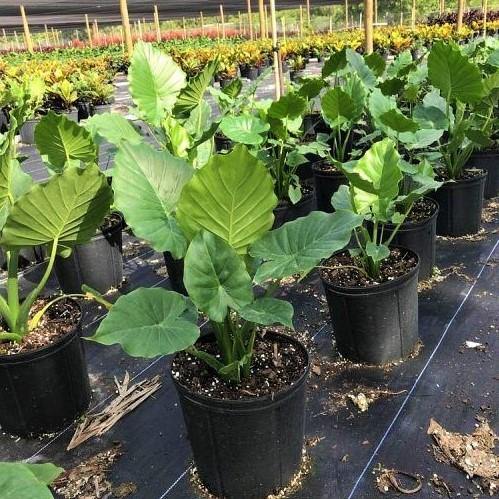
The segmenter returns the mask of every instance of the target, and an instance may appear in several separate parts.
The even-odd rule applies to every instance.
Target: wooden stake
[[[5,29],[3,27],[2,29],[3,36],[4,40],[4,43],[7,44],[8,42]]]
[[[333,30],[333,19],[331,15],[329,17],[329,33],[331,34]]]
[[[223,6],[221,3],[219,7],[220,9],[221,24],[222,30],[222,38],[224,41],[226,37],[225,26],[225,22]]]
[[[253,29],[252,17],[251,0],[247,0],[247,10],[248,20],[249,32],[249,36],[250,40],[253,40],[254,36]]]
[[[377,24],[378,24],[378,0],[374,0],[374,23]]]
[[[205,33],[204,18],[202,10],[200,13],[201,32],[201,33],[203,37]]]
[[[17,49],[18,50],[20,50],[20,45],[18,36],[17,31],[14,31],[14,35],[16,43]]]
[[[373,51],[373,0],[364,0],[364,18],[365,40],[365,52],[370,55]]]
[[[85,14],[85,19],[87,35],[88,42],[90,47],[92,48],[93,46],[93,42],[88,15],[89,14]],[[46,34],[48,35],[47,31]]]
[[[183,38],[186,39],[187,39],[187,35],[186,22],[185,17],[182,18],[183,34]]]
[[[259,14],[260,32],[260,36],[261,40],[266,38],[265,17],[264,4],[264,0],[258,0],[259,10]]]
[[[98,36],[98,28],[97,21],[94,19],[92,27],[93,29],[93,39],[96,40],[97,40]]]
[[[349,28],[349,24],[348,7],[348,0],[345,0],[345,29],[347,29]]]
[[[265,7],[265,11],[264,9],[265,17],[265,24],[266,38],[269,38],[269,30],[268,13],[268,8],[266,4]]]
[[[310,0],[306,0],[307,18],[307,26],[310,30],[311,25],[311,21],[310,6]]]
[[[29,28],[29,26],[24,7],[23,5],[20,5],[20,8],[22,19],[26,44],[26,47],[30,54],[34,53],[33,45]]]
[[[139,39],[142,40],[143,40],[143,33],[141,20],[139,18],[138,23],[138,27]]]
[[[280,61],[279,53],[277,33],[277,28],[275,8],[275,0],[270,0],[271,22],[272,43],[274,64],[275,88],[275,92],[276,100],[279,100],[281,95],[281,87],[280,68],[279,59]]]
[[[416,14],[417,16],[416,7],[416,0],[413,0],[412,3],[411,19],[411,23],[412,29],[415,29],[416,23]]]
[[[127,0],[120,0],[120,9],[122,20],[122,24],[124,36],[125,43],[127,52],[129,58],[131,58],[133,54],[133,42],[128,11]]]
[[[281,18],[281,25],[283,41],[286,42],[286,24],[285,17],[284,14]]]
[[[159,19],[159,14],[158,10],[157,5],[154,5],[154,21],[156,32],[156,36],[157,42],[161,42],[162,37],[161,35],[161,31]]]
[[[488,4],[488,0],[483,0],[483,37],[485,38],[487,35],[487,22]]]
[[[299,28],[300,37],[303,37],[303,9],[302,5],[300,5],[299,16],[299,22],[300,30]]]
[[[242,12],[238,11],[239,27],[239,33],[240,35],[243,34],[243,23],[241,13]]]
[[[458,0],[457,19],[457,29],[459,32],[462,28],[463,24],[464,4],[464,0]]]

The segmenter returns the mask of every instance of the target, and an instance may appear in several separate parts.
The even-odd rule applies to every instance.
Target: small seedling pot
[[[201,480],[214,495],[228,499],[249,499],[264,498],[277,489],[286,486],[300,467],[304,440],[304,422],[306,399],[306,381],[309,370],[308,356],[305,347],[293,337],[289,339],[307,358],[307,368],[298,381],[286,389],[271,396],[241,400],[229,400],[215,399],[192,392],[181,385],[173,378],[180,401],[197,471]]]
[[[301,79],[305,77],[305,71],[303,70],[290,70],[289,74],[291,82],[297,82]]]
[[[77,104],[78,114],[78,121],[81,121],[87,119],[91,116],[92,111],[92,107],[90,103],[88,102],[80,102]]]
[[[324,212],[331,213],[334,211],[331,202],[332,195],[336,192],[341,185],[347,184],[347,180],[345,176],[342,172],[335,170],[324,170],[320,168],[318,164],[312,165],[317,204],[317,209]]]
[[[436,200],[440,208],[437,220],[437,235],[456,237],[467,235],[475,234],[480,230],[481,222],[481,214],[484,197],[484,190],[487,173],[485,171],[482,175],[478,175],[472,178],[450,182],[446,182],[436,191],[429,196]]]
[[[433,212],[431,216],[425,220],[418,223],[413,223],[407,222],[402,224],[399,230],[392,241],[394,245],[403,247],[411,250],[419,256],[419,281],[431,278],[435,264],[436,248],[436,228],[439,209],[437,202],[429,198],[424,198],[433,204]],[[386,224],[384,228],[385,237],[389,237],[395,228],[394,224]]]
[[[68,258],[56,257],[54,267],[60,286],[64,293],[81,293],[81,286],[85,284],[103,294],[107,292],[112,288],[117,288],[121,285],[123,278],[122,238],[123,218],[119,214],[119,219],[110,227],[93,237],[90,242],[75,247]]]
[[[71,423],[88,409],[91,395],[83,345],[81,338],[81,320],[73,330],[55,343],[39,350],[10,355],[0,355],[0,425],[2,431],[24,437],[32,437],[58,431]]]
[[[184,295],[187,296],[187,292],[185,288],[183,280],[184,274],[184,259],[175,259],[170,252],[165,252],[163,253],[168,276],[172,290]]]
[[[418,338],[418,298],[417,289],[419,264],[404,276],[394,280],[366,288],[349,288],[337,286],[321,277],[330,313],[338,351],[345,357],[356,362],[379,365],[402,360],[412,353]]]
[[[273,228],[277,228],[283,225],[287,222],[292,221],[305,216],[314,210],[315,206],[315,194],[313,190],[312,191],[304,195],[300,201],[294,205],[288,202],[274,209],[274,216],[275,218]]]
[[[475,168],[483,170],[487,172],[484,191],[484,199],[490,199],[499,196],[499,151],[476,151],[471,157],[468,164],[468,168]]]

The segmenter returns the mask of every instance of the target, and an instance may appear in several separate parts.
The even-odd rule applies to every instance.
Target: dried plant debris
[[[445,482],[443,478],[438,475],[434,473],[430,481],[430,482],[439,494],[451,498],[452,496],[453,489]]]
[[[140,254],[144,253],[145,249],[148,245],[143,241],[134,240],[132,241],[127,241],[123,246],[123,256],[127,259],[133,258]]]
[[[87,415],[75,432],[66,450],[73,449],[82,443],[95,436],[101,436],[114,426],[122,417],[131,412],[160,388],[161,384],[159,375],[149,379],[145,379],[135,384],[130,385],[130,377],[127,371],[121,384],[115,377],[114,379],[117,389],[117,396],[101,411],[97,413]]]
[[[431,290],[435,285],[444,281],[451,276],[455,276],[468,282],[472,282],[472,278],[471,278],[463,272],[464,268],[465,268],[463,264],[459,265],[453,265],[449,267],[442,269],[437,268],[439,267],[434,267],[432,276],[428,279],[425,280],[418,283],[418,290],[419,292]]]
[[[89,458],[70,470],[66,471],[54,482],[53,487],[54,491],[65,499],[102,499],[110,497],[112,486],[111,482],[107,478],[107,474],[114,463],[122,454],[121,445],[116,445],[110,449],[99,453]]]
[[[384,494],[387,494],[394,491],[401,494],[408,495],[416,494],[421,490],[423,483],[420,475],[398,470],[385,468],[380,465],[375,469],[376,475],[376,484],[379,491]]]
[[[487,223],[491,223],[496,222],[499,218],[499,203],[498,198],[494,198],[490,200],[490,201],[486,203],[482,210],[482,222]]]
[[[476,477],[480,480],[481,486],[491,495],[497,494],[499,490],[499,456],[495,452],[495,444],[498,437],[490,427],[487,421],[480,419],[476,429],[472,434],[462,434],[450,432],[437,423],[434,419],[431,419],[427,433],[432,436],[435,442],[433,449],[435,459],[440,462],[451,464],[466,473],[469,479]]]
[[[136,493],[137,489],[137,485],[135,483],[131,482],[125,482],[121,484],[112,488],[112,496],[116,498],[124,498]]]
[[[493,230],[489,231],[482,227],[477,233],[460,236],[450,237],[452,236],[437,236],[437,240],[450,241],[464,241],[477,242],[485,240],[490,235],[496,234],[497,230]]]

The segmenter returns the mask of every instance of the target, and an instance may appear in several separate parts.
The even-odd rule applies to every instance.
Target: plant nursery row
[[[212,497],[242,499],[277,497],[377,497],[375,492],[418,493],[425,481],[413,470],[403,468],[415,459],[400,432],[398,464],[382,473],[377,487],[365,484],[366,473],[452,325],[457,321],[483,272],[493,272],[494,236],[483,229],[484,219],[490,229],[499,188],[498,106],[499,88],[499,43],[495,37],[474,37],[472,28],[456,35],[449,25],[376,30],[376,52],[362,54],[360,31],[288,40],[282,51],[293,73],[283,95],[274,100],[256,98],[259,88],[269,79],[270,67],[242,80],[240,73],[268,65],[270,42],[231,41],[218,44],[202,41],[165,45],[137,42],[130,62],[115,48],[8,57],[0,60],[0,97],[5,117],[0,138],[0,237],[2,276],[0,349],[0,498],[111,497],[107,481],[99,492],[97,473],[82,485],[83,468],[63,471],[113,426],[127,425],[124,440],[133,441],[122,458],[134,463],[121,478],[131,488],[120,497]],[[397,413],[354,435],[362,441],[357,475],[342,469],[352,457],[346,437],[353,422],[332,416],[316,400],[343,368],[352,389],[345,398],[363,412],[382,394],[405,399]],[[93,374],[96,363],[112,399],[113,377],[158,366],[159,379],[168,387],[168,402],[149,411],[158,386],[150,379],[128,400],[129,376],[120,384],[113,410],[127,399],[129,416],[104,408],[102,380]],[[445,279],[436,268],[440,262],[453,262],[455,277],[466,262],[477,269],[467,288],[447,286],[435,303],[420,299],[421,291]],[[160,257],[169,284],[152,283],[148,266],[134,268],[134,283],[127,281],[133,260],[123,251],[126,242]],[[360,382],[349,366],[384,374],[395,368],[409,388],[359,392]],[[491,444],[479,466],[460,468],[480,482],[483,493],[497,493],[497,464],[487,469],[485,459],[498,461]],[[127,116],[110,109],[115,72],[126,69],[133,108]],[[34,145],[49,179],[37,184],[25,170],[27,143]],[[459,468],[450,437],[433,419],[428,430],[444,455]],[[304,71],[311,58],[324,59],[319,75],[308,76]],[[480,327],[488,327],[490,302],[484,294]],[[74,422],[81,425],[66,451],[61,446]],[[165,472],[173,479],[160,490],[151,488]],[[102,150],[112,155],[112,167],[104,170]],[[371,430],[390,425],[381,441]],[[426,423],[419,419],[407,433],[408,443],[414,431]],[[342,400],[331,399],[328,408],[340,409]],[[99,422],[101,430],[90,433],[90,420]],[[334,357],[339,369],[326,375]],[[177,486],[191,472],[191,485]],[[142,475],[156,477],[138,487]],[[457,418],[462,403],[451,401]],[[421,397],[419,414],[430,407]],[[421,353],[422,341],[435,349]],[[309,427],[321,429],[311,440]],[[427,483],[421,497],[431,497]]]

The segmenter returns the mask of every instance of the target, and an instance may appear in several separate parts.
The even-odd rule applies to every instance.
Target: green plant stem
[[[52,300],[48,303],[40,310],[35,314],[28,324],[28,330],[31,331],[37,327],[40,321],[43,316],[51,306],[60,301],[67,298],[87,298],[87,295],[83,294],[69,294],[67,295],[63,295],[59,296]]]
[[[0,341],[11,341],[19,343],[23,338],[23,336],[15,333],[0,333]]]
[[[18,266],[19,250],[11,250],[7,252],[7,265],[8,269],[7,288],[7,298],[8,306],[13,324],[16,325],[20,310],[19,297],[18,274]],[[14,330],[12,332],[17,334],[16,326],[14,326]]]
[[[233,362],[232,351],[232,346],[230,341],[229,332],[225,328],[224,324],[211,321],[211,324],[214,331],[218,346],[222,354],[224,361],[225,365],[231,364]]]

